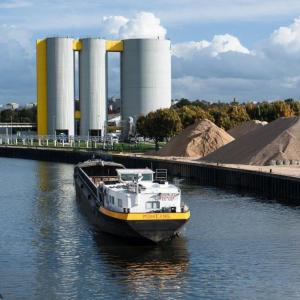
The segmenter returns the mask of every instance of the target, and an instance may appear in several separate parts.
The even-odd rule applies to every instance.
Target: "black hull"
[[[90,186],[87,186],[79,176],[75,176],[76,196],[78,203],[87,216],[89,220],[98,230],[124,238],[154,242],[155,243],[171,239],[178,234],[183,225],[188,221],[186,220],[147,220],[145,221],[141,220],[137,221],[133,220],[123,220],[112,217],[105,214],[100,211],[100,207],[97,203],[96,198]]]

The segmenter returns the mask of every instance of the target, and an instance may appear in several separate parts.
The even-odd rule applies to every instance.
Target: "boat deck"
[[[116,176],[89,176],[89,177],[91,180],[95,185],[97,188],[101,183],[112,184],[117,183],[118,181],[118,177]]]

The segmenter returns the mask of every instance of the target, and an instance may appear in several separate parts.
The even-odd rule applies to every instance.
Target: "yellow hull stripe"
[[[158,220],[158,221],[165,220],[188,220],[190,217],[190,212],[170,213],[124,213],[114,212],[107,209],[103,207],[100,207],[99,211],[104,214],[111,217],[122,220],[133,221],[145,221],[149,220],[153,221]]]

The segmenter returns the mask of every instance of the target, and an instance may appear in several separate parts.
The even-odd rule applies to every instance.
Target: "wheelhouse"
[[[116,169],[118,176],[120,182],[126,182],[124,183],[135,182],[143,182],[141,183],[149,182],[153,182],[153,176],[154,172],[152,170],[148,169]]]

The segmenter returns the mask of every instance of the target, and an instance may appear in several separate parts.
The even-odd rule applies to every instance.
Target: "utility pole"
[[[13,124],[12,120],[13,122],[13,117],[12,113],[13,115],[13,111],[11,108],[11,143],[12,141],[12,122]]]

